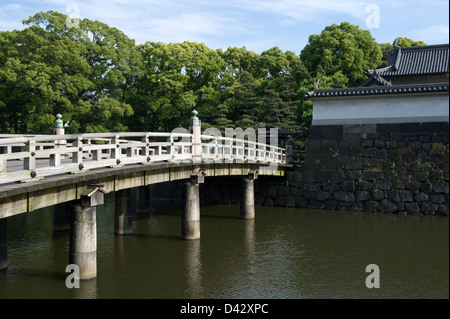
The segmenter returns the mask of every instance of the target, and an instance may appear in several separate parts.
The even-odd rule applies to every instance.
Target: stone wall
[[[403,124],[341,125],[333,126],[312,126],[310,132],[307,153],[302,172],[302,181],[304,185],[304,198],[309,201],[303,207],[374,212],[378,211],[391,213],[398,212],[448,215],[449,207],[449,146],[448,123],[407,123]]]
[[[255,182],[255,205],[295,207],[355,211],[443,215],[449,215],[449,123],[409,123],[407,124],[379,124],[361,125],[311,126],[305,160],[302,168],[296,168],[287,172],[285,178],[265,176],[260,176]],[[241,177],[218,177],[207,179],[200,187],[202,204],[239,203],[240,197]],[[182,183],[172,184],[176,189],[164,188],[171,194],[177,194],[179,199],[182,192]]]

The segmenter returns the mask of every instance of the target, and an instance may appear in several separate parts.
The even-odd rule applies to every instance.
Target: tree
[[[68,16],[52,11],[39,13],[23,22],[28,27],[21,31],[3,33],[3,40],[7,39],[7,50],[2,50],[2,70],[0,74],[3,83],[0,87],[0,100],[6,111],[5,117],[10,119],[9,126],[1,129],[17,133],[50,133],[54,124],[55,114],[62,113],[65,120],[71,120],[68,132],[122,131],[127,129],[123,124],[123,118],[133,114],[133,108],[128,104],[123,102],[123,92],[129,85],[127,75],[131,74],[130,61],[133,55],[134,43],[120,31],[97,21],[82,20],[77,27],[68,27],[65,22]]]
[[[344,22],[339,25],[334,24],[325,28],[319,35],[314,34],[309,37],[309,42],[301,52],[300,58],[305,68],[307,75],[317,88],[323,87],[322,83],[332,78],[334,74],[340,71],[342,73],[340,83],[343,79],[342,76],[347,79],[343,85],[352,87],[360,85],[365,79],[364,71],[377,67],[381,61],[381,50],[368,30],[364,30],[347,22]]]

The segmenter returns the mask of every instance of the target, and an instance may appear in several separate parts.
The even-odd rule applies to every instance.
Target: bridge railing
[[[117,167],[129,164],[151,164],[157,162],[164,162],[187,163],[192,162],[193,154],[193,135],[188,133],[124,132],[120,133],[102,133],[51,135],[0,135],[0,184],[19,182],[33,181],[50,176],[68,173],[78,173],[93,169],[109,167]],[[201,157],[203,162],[239,162],[286,163],[286,154],[283,148],[240,139],[202,135],[202,152]]]
[[[268,162],[284,164],[286,163],[286,154],[285,149],[280,147],[243,139],[237,139],[226,137],[206,135],[201,135],[203,141],[202,144],[202,158],[204,161],[225,162],[259,162],[266,163]]]

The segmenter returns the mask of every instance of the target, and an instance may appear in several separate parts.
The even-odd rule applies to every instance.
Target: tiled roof
[[[388,60],[388,67],[383,69],[378,69],[377,73],[386,79],[391,77],[408,76],[433,75],[449,73],[449,44],[442,44],[440,45],[419,46],[413,47],[394,47],[391,51]]]
[[[377,71],[380,71],[375,69],[367,81],[362,84],[361,87],[380,86],[388,86],[392,85],[392,83],[383,78]]]
[[[319,98],[334,97],[357,96],[389,95],[423,93],[449,92],[449,82],[443,83],[417,84],[401,85],[379,86],[348,88],[326,89],[321,89],[308,92],[306,96],[308,98]]]

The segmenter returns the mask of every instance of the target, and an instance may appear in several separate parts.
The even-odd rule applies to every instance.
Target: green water
[[[52,220],[53,212],[51,208],[8,218],[8,268],[0,272],[0,298],[115,298],[186,299],[209,298],[254,299],[405,298],[449,298],[449,223],[447,217],[362,213],[268,207],[256,207],[256,220],[239,220],[239,205],[201,206],[201,240],[187,241],[181,239],[181,204],[167,201],[153,201],[150,214],[134,214],[132,236],[114,236],[114,197],[109,194],[104,205],[97,208],[98,249],[97,254],[97,279],[82,281],[79,289],[68,289],[65,284],[69,250],[69,232],[52,232]],[[378,265],[380,288],[366,288],[366,267],[369,263]]]

